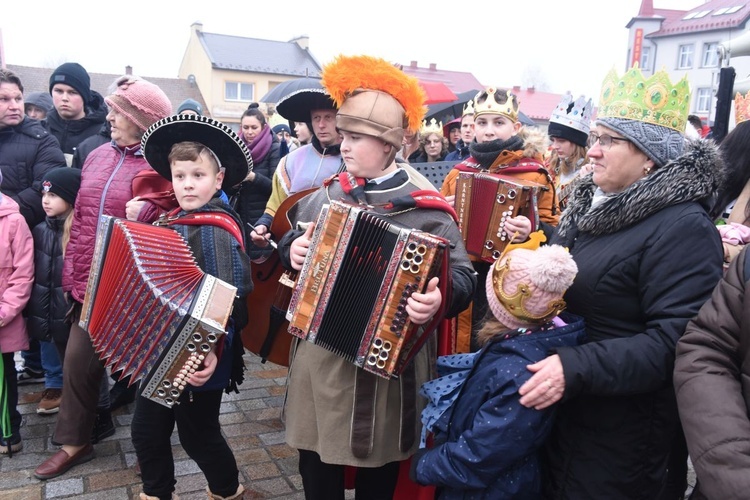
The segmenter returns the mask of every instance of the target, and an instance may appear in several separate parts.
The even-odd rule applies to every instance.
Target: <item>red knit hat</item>
[[[105,98],[106,104],[125,116],[139,128],[143,134],[152,124],[163,118],[172,114],[171,102],[164,92],[156,85],[138,77],[130,76],[123,76],[116,83],[117,87],[113,94]]]

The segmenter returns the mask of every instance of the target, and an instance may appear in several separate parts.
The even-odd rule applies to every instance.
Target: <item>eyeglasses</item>
[[[629,139],[625,138],[614,137],[610,135],[606,134],[599,135],[591,131],[588,138],[587,145],[590,149],[598,142],[603,150],[610,150],[613,141],[632,142]]]

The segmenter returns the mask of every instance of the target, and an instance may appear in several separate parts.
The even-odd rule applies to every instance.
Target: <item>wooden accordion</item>
[[[460,172],[457,181],[455,206],[459,221],[459,225],[467,253],[491,263],[499,257],[513,235],[505,232],[505,219],[521,215],[528,217],[532,224],[532,231],[538,229],[537,201],[539,189],[544,187],[537,183],[520,179],[484,172]]]
[[[202,272],[182,236],[174,230],[102,215],[99,223],[94,253],[79,326],[89,332],[95,351],[113,372],[121,372],[121,378],[130,375],[132,384],[142,379],[140,395],[171,408],[185,389],[189,375],[199,369],[205,356],[224,333],[232,308],[237,288]]]
[[[324,206],[317,221],[310,247],[293,292],[287,316],[290,321],[289,333],[327,349],[363,369],[385,378],[397,378],[429,337],[430,331],[411,322],[405,309],[408,297],[415,292],[423,292],[428,281],[448,266],[448,244],[446,240],[418,230],[405,228],[383,216],[337,201]]]

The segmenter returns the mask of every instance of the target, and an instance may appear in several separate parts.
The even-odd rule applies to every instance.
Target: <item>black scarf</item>
[[[480,165],[483,169],[487,170],[497,158],[502,151],[515,151],[522,150],[524,146],[524,140],[518,136],[513,136],[505,141],[498,139],[484,143],[480,143],[473,141],[469,146],[470,154]]]

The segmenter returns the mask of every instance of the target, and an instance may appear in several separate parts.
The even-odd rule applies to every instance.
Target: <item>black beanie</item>
[[[555,137],[567,140],[583,147],[587,147],[588,134],[570,127],[553,122],[550,122],[548,126],[548,135],[551,137]]]
[[[90,78],[86,70],[79,63],[64,63],[54,70],[49,81],[49,89],[50,95],[55,84],[59,83],[68,85],[74,88],[82,97],[85,105],[88,105],[91,99]]]
[[[74,205],[77,194],[80,187],[81,177],[81,170],[79,169],[65,166],[52,169],[44,175],[42,183],[42,192],[51,192],[55,194],[71,205]]]

